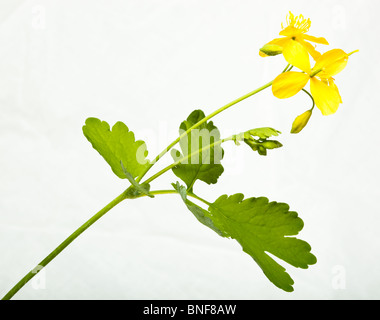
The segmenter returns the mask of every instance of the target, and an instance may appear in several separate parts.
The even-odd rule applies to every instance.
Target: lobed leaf
[[[263,128],[258,128],[250,130],[247,132],[250,135],[258,137],[261,139],[266,139],[272,136],[278,136],[281,132],[275,129],[268,127],[261,127]]]
[[[106,161],[110,165],[112,170],[119,178],[123,179],[127,178],[125,170],[134,178],[138,177],[149,165],[149,160],[146,159],[147,154],[147,150],[145,142],[140,140],[136,140],[133,132],[129,130],[127,126],[122,122],[118,122],[113,126],[111,131],[109,124],[96,118],[88,118],[85,123],[82,129],[85,136],[92,145]],[[125,166],[124,171],[121,163]]]
[[[191,191],[196,180],[200,180],[208,184],[216,184],[219,176],[223,173],[224,169],[220,162],[223,157],[223,150],[219,145],[208,149],[198,153],[196,152],[201,149],[212,144],[220,139],[220,133],[216,126],[214,126],[212,121],[204,123],[181,139],[179,143],[181,148],[182,153],[174,148],[171,152],[172,158],[176,161],[196,153],[196,154],[192,156],[173,168],[172,170],[175,175],[185,182],[189,191]],[[196,110],[191,113],[187,119],[180,124],[180,134],[186,131],[205,117],[205,114],[200,110]]]
[[[237,194],[230,196],[224,195],[220,197],[213,203],[209,207],[209,216],[216,227],[230,237],[237,240],[242,247],[244,252],[248,253],[260,267],[269,280],[278,287],[286,291],[293,291],[293,286],[294,282],[284,268],[267,254],[270,253],[295,267],[306,268],[310,265],[316,263],[316,258],[311,252],[311,247],[307,242],[290,236],[295,235],[303,228],[303,221],[298,217],[297,212],[289,211],[289,207],[286,203],[269,202],[267,198],[262,197],[258,198],[249,198],[244,200],[243,194]]]

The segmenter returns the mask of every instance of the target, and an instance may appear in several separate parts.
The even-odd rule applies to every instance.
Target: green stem
[[[137,182],[141,181],[141,180],[154,164],[160,159],[176,144],[191,131],[215,116],[220,113],[234,105],[250,97],[271,86],[273,82],[273,80],[268,83],[258,88],[251,92],[250,92],[218,109],[195,124],[171,143],[159,154],[155,158],[146,169],[136,180]]]
[[[150,194],[155,195],[172,194],[178,194],[178,192],[177,191],[173,189],[168,189],[170,190],[159,190],[151,191]],[[147,196],[143,194],[142,193],[141,197]]]
[[[288,69],[290,66],[290,64],[288,64],[282,72],[283,73],[284,73],[291,70],[293,66],[291,66],[291,67],[288,71]]]
[[[301,90],[306,93],[311,99],[313,104],[311,110],[310,108],[311,112],[314,108],[315,106],[315,101],[313,97],[307,90],[303,89]]]
[[[187,195],[192,197],[200,201],[209,206],[211,205],[211,203],[200,197],[191,192],[192,193],[188,192]]]
[[[201,149],[195,151],[188,155],[183,157],[177,161],[169,165],[158,172],[143,182],[144,183],[149,183],[151,182],[160,176],[174,167],[198,154],[203,152],[216,146],[219,145],[224,142],[233,140],[235,136],[236,135],[234,135],[227,138],[219,140],[209,145],[208,145]]]
[[[67,238],[32,270],[21,279],[1,300],[9,300],[29,281],[43,268],[51,261],[80,235],[105,214],[122,201],[127,198],[127,189],[98,212],[75,231]],[[135,180],[139,182],[152,166],[160,159],[177,143],[191,131],[221,112],[242,101],[271,86],[273,81],[268,83],[245,95],[231,102],[220,108],[198,122],[182,134],[160,153],[140,176]],[[182,161],[185,159],[181,159],[181,160],[165,168],[145,181],[150,182]],[[150,194],[169,194],[176,193],[176,191],[170,190],[158,190],[160,191],[150,192]],[[188,194],[191,196],[209,205],[207,201],[193,194]],[[209,148],[225,141],[230,138],[218,141],[214,144],[207,147]],[[282,72],[290,71],[292,67],[288,70],[289,64]],[[191,157],[192,155],[187,156]]]
[[[177,194],[179,193],[175,190],[154,190],[156,191],[151,191],[150,194],[155,195],[172,194]],[[200,197],[192,192],[187,192],[187,195],[191,197],[200,201],[209,206],[211,205],[211,203]],[[148,196],[143,194],[138,198]]]
[[[320,68],[314,71],[309,75],[310,77],[311,78],[312,78],[322,71],[323,71],[323,68]]]
[[[54,250],[33,269],[20,280],[1,300],[9,300],[29,281],[43,268],[51,261],[82,233],[98,220],[106,213],[118,204],[125,199],[125,192],[124,192],[118,196],[93,216],[86,222],[82,225],[67,238]]]

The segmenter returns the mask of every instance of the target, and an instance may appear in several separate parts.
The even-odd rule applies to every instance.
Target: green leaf
[[[293,291],[293,286],[294,282],[285,269],[272,258],[268,253],[274,254],[273,255],[296,267],[303,268],[308,268],[308,265],[315,264],[316,260],[315,256],[310,253],[311,247],[307,242],[289,236],[296,235],[303,227],[303,221],[298,217],[297,212],[289,211],[289,207],[286,203],[269,202],[267,198],[262,197],[258,198],[249,198],[244,200],[243,194],[236,194],[231,196],[224,195],[218,198],[214,203],[210,204],[208,213],[210,218],[217,229],[221,230],[226,235],[238,241],[242,247],[244,252],[248,253],[256,262],[261,268],[269,280],[278,287],[288,292]]]
[[[262,128],[258,128],[247,131],[247,132],[249,135],[258,137],[261,139],[266,139],[272,136],[278,136],[281,132],[275,129],[268,127],[264,127]]]
[[[223,173],[224,169],[220,162],[223,157],[223,150],[220,145],[215,146],[198,153],[196,152],[201,149],[212,144],[220,139],[220,133],[216,126],[214,126],[212,121],[208,122],[205,122],[197,128],[193,130],[179,141],[182,152],[174,149],[171,152],[174,161],[178,161],[182,158],[197,153],[184,161],[172,169],[174,174],[185,182],[189,191],[191,191],[196,180],[200,180],[208,184],[216,184],[219,176]],[[187,119],[180,124],[180,134],[186,131],[205,117],[205,114],[200,110],[196,110],[191,113]]]
[[[129,130],[127,126],[122,122],[118,122],[113,126],[111,131],[108,123],[95,118],[88,118],[83,127],[83,133],[87,139],[111,167],[113,171],[119,178],[124,179],[127,177],[120,163],[122,162],[126,169],[134,179],[144,172],[147,166],[149,166],[149,162],[146,158],[148,152],[144,141],[139,140],[135,142],[135,137],[133,132]]]
[[[177,182],[176,184],[173,183],[172,185],[177,192],[181,195],[181,197],[188,209],[192,212],[199,222],[208,227],[214,231],[219,235],[223,237],[226,236],[225,233],[216,228],[212,221],[209,217],[209,212],[189,200],[188,201],[186,187],[182,186]]]

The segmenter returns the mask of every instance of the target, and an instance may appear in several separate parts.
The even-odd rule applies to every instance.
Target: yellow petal
[[[341,96],[339,92],[338,88],[333,81],[329,84],[334,88],[334,89],[339,97],[340,101],[340,103],[343,103]]]
[[[325,38],[321,37],[316,37],[305,34],[301,36],[303,37],[303,39],[316,43],[320,44],[329,45],[329,44]]]
[[[268,44],[273,44],[278,45],[284,47],[291,39],[287,37],[283,37],[281,38],[276,38],[269,42]]]
[[[343,50],[339,49],[333,49],[323,54],[318,60],[312,70],[318,70],[323,69],[318,75],[320,77],[329,78],[337,74],[343,70],[347,64],[348,60],[348,55]]]
[[[302,31],[292,26],[288,26],[279,33],[279,35],[291,37],[296,36],[302,33]]]
[[[302,39],[298,39],[297,41],[301,43],[307,50],[314,60],[316,61],[321,57],[321,53],[317,51],[313,45]]]
[[[341,98],[337,89],[335,85],[329,85],[313,77],[311,78],[310,89],[316,105],[321,111],[323,115],[330,115],[336,112],[341,102]]]
[[[292,133],[299,133],[307,124],[312,114],[312,110],[307,110],[307,111],[300,115],[296,117],[292,125],[291,132]]]
[[[304,46],[298,42],[294,40],[290,40],[286,45],[283,50],[283,55],[287,62],[292,65],[309,74],[311,70],[310,67],[310,63],[309,56],[308,52]]]
[[[309,79],[308,75],[300,72],[296,72],[290,71],[292,72],[286,72],[281,74],[274,79],[272,86],[272,91],[275,97],[282,99],[288,98],[294,95],[300,91],[307,83]]]

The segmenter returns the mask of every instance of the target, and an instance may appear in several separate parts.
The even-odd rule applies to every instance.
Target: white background
[[[244,193],[246,197],[265,196],[272,201],[285,202],[304,219],[305,226],[298,237],[310,243],[319,262],[305,271],[282,263],[295,281],[293,294],[284,292],[270,283],[256,264],[234,240],[220,238],[195,220],[176,194],[125,202],[115,208],[77,239],[16,295],[17,299],[380,299],[379,182],[379,33],[378,14],[380,7],[378,0],[343,1],[153,0],[80,0],[42,1],[0,0],[0,296],[4,294],[73,231],[126,188],[127,183],[114,175],[109,167],[83,136],[82,127],[87,116],[97,117],[113,125],[117,120],[124,121],[138,138],[146,141],[151,159],[176,137],[179,124],[193,109],[202,108],[206,114],[273,79],[287,65],[281,56],[264,59],[258,56],[258,48],[277,36],[289,10],[312,19],[310,35],[326,37],[332,46],[318,46],[322,52],[332,48],[341,48],[348,52],[359,49],[360,53],[350,56],[347,68],[335,78],[344,102],[335,115],[325,117],[316,109],[307,127],[298,136],[288,133],[293,119],[310,107],[310,99],[302,93],[288,100],[278,100],[269,89],[213,118],[223,137],[256,127],[271,126],[283,132],[279,139],[285,146],[262,157],[243,146],[225,145],[224,173],[216,186],[210,186],[198,181],[195,192],[212,202],[222,194]],[[152,189],[167,189],[177,178],[171,172],[152,185]],[[162,168],[171,161],[168,156],[157,167]]]

